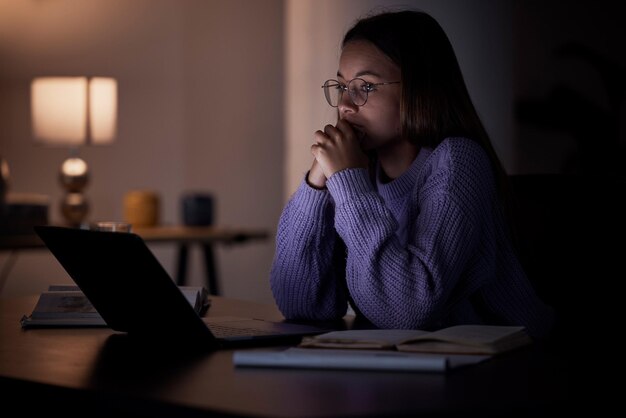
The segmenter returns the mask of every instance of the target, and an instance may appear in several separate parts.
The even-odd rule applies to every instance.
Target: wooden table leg
[[[201,244],[205,263],[206,283],[209,293],[213,295],[220,295],[219,282],[218,284],[213,246],[210,244]],[[188,254],[189,250],[187,244],[182,244],[179,246],[177,272],[177,277],[176,281],[177,285],[182,286],[186,285],[187,279]]]
[[[188,244],[181,244],[179,247],[178,254],[177,273],[176,280],[176,284],[183,287],[186,283],[187,270],[188,258]]]
[[[210,294],[215,295],[220,295],[220,291],[218,282],[217,277],[213,247],[211,244],[202,244],[205,261],[206,274],[208,289]]]

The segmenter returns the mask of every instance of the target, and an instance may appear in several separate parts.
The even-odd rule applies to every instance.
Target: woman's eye
[[[364,84],[362,88],[364,92],[368,92],[368,93],[374,90],[375,88],[375,86],[373,84],[367,83],[365,84]]]

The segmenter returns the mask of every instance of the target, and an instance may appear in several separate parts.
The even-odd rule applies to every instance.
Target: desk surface
[[[108,329],[54,329],[22,330],[18,322],[22,314],[30,312],[36,300],[34,296],[20,299],[0,299],[0,390],[4,404],[11,403],[21,412],[49,413],[53,408],[67,416],[85,416],[84,408],[89,407],[88,416],[112,416],[120,412],[137,416],[196,416],[200,415],[274,417],[397,416],[435,415],[440,416],[537,416],[563,410],[569,403],[569,383],[567,362],[544,346],[536,345],[503,355],[484,363],[444,374],[346,371],[248,369],[233,368],[231,349],[184,356],[134,350],[125,337]],[[281,319],[275,307],[249,302],[213,297],[213,305],[209,311],[209,316],[250,315],[270,319]],[[20,401],[26,393],[32,401]]]

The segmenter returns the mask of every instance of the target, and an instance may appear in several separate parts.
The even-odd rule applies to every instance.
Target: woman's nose
[[[341,96],[340,101],[338,105],[339,112],[343,114],[343,113],[356,112],[358,108],[353,102],[348,92],[344,92]]]

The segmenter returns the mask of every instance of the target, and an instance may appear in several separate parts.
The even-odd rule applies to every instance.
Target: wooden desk
[[[569,396],[569,364],[562,356],[541,345],[536,345],[503,355],[481,364],[447,374],[233,368],[231,350],[182,355],[155,350],[136,350],[124,335],[105,329],[21,330],[19,323],[20,316],[31,311],[37,298],[33,297],[0,300],[0,392],[5,410],[11,407],[21,415],[30,416],[34,413],[49,415],[104,417],[118,416],[165,416],[188,417],[206,416],[253,417],[367,417],[438,416],[482,417],[561,416],[580,405]],[[233,315],[277,319],[282,317],[273,306],[214,297],[208,316]]]
[[[218,244],[239,244],[254,240],[263,240],[269,238],[269,233],[263,230],[255,229],[210,226],[206,227],[163,226],[146,228],[134,228],[133,232],[139,235],[148,243],[174,243],[179,244],[176,280],[177,284],[182,285],[186,284],[189,245],[196,244],[202,247],[205,262],[207,286],[210,293],[214,295],[220,295],[220,290],[216,271],[213,245]],[[37,235],[33,234],[0,235],[0,250],[18,250],[44,248],[45,246]]]

